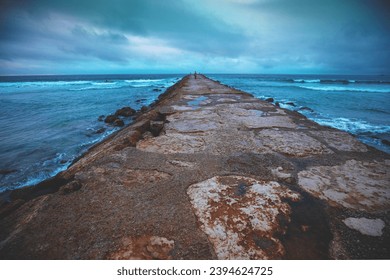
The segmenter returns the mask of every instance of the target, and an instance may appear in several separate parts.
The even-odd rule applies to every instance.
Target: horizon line
[[[85,73],[63,74],[0,74],[0,77],[27,77],[50,76],[103,76],[114,75],[118,76],[133,75],[187,75],[195,73],[191,72],[189,73],[103,73],[95,74],[91,73],[87,74]],[[390,76],[390,74],[369,74],[361,73],[363,74],[345,73],[224,73],[200,72],[196,71],[197,74],[210,75],[302,75],[321,76],[334,75],[357,76]]]

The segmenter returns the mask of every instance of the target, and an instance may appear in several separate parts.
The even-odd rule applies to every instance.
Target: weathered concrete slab
[[[296,202],[300,199],[300,195],[273,181],[261,182],[248,177],[238,176],[218,176],[190,186],[187,191],[196,215],[201,223],[201,227],[208,237],[219,259],[278,259],[284,256],[284,248],[277,236],[286,232],[286,221],[290,220],[291,208],[282,200],[289,199]]]
[[[93,148],[66,170],[54,178],[36,186],[8,193],[0,203],[0,259],[263,259],[390,258],[390,174],[390,156],[361,143],[351,135],[313,123],[298,113],[285,110],[259,100],[249,94],[230,88],[199,75],[197,79],[189,75],[162,95],[149,111],[139,114],[134,123]]]
[[[346,151],[350,152],[354,151],[359,152],[367,152],[367,147],[351,135],[345,132],[339,131],[312,131],[311,133],[312,135],[322,139],[332,148],[336,149],[340,151]]]
[[[327,148],[327,147],[308,135],[304,132],[300,131],[294,131],[274,129],[267,129],[259,132],[258,135],[264,141],[264,145],[275,151],[286,155],[298,157],[302,157],[323,154],[328,154],[333,152]]]
[[[303,171],[299,172],[298,176],[299,182],[299,186],[311,194],[332,204],[356,210],[363,209],[367,211],[376,211],[390,209],[390,189],[389,185],[390,177],[390,161],[386,160],[382,162],[374,161],[363,161],[349,160],[342,165],[330,166],[315,166]]]
[[[142,140],[137,144],[137,148],[144,151],[159,153],[167,154],[176,153],[197,153],[202,152],[205,148],[205,144],[203,139],[201,136],[180,134],[178,133],[172,133],[168,135],[163,135],[158,138],[151,138]]]

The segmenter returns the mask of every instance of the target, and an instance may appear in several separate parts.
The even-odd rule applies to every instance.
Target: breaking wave
[[[323,118],[313,118],[313,120],[322,125],[328,126],[342,130],[356,135],[370,133],[379,134],[386,133],[390,133],[390,126],[378,125],[370,124],[364,121],[356,119],[342,118]]]
[[[320,83],[321,81],[322,80],[316,79],[311,80],[299,79],[293,79],[292,81],[296,83]]]
[[[362,92],[381,93],[390,93],[390,88],[377,88],[371,87],[373,88],[363,87],[353,87],[347,86],[349,87],[337,86],[298,86],[298,87],[306,89],[313,90],[318,91],[316,90],[323,91],[343,91],[358,92]]]
[[[349,84],[390,84],[390,82],[389,81],[375,80],[364,80],[344,79],[288,79],[287,81],[295,83],[310,83],[329,84],[344,84],[342,85]]]

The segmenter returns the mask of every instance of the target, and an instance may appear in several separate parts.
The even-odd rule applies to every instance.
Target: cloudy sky
[[[313,73],[390,74],[390,4],[385,0],[155,0],[0,0],[0,75],[25,74],[74,74],[117,73],[187,73],[195,70],[206,73]]]

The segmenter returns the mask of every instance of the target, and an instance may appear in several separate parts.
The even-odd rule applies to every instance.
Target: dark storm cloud
[[[300,17],[304,20],[313,19],[321,20],[326,19],[326,23],[329,23],[335,20],[346,19],[360,15],[366,15],[370,14],[383,23],[390,22],[389,16],[390,14],[389,6],[390,7],[388,0],[313,0],[261,0],[257,1],[254,1],[247,5],[254,9],[265,10],[273,14],[282,14],[287,17]]]
[[[242,50],[244,45],[237,43],[244,39],[244,36],[238,32],[230,31],[228,27],[212,18],[193,13],[190,8],[184,2],[169,0],[162,1],[150,0],[113,0],[109,1],[95,0],[88,0],[82,1],[78,0],[56,1],[36,0],[38,1],[16,1],[15,8],[24,10],[30,18],[40,19],[50,17],[50,13],[56,13],[68,15],[82,19],[86,22],[99,27],[114,29],[119,31],[141,36],[151,36],[160,37],[169,40],[172,44],[176,44],[185,49],[224,55],[236,54]],[[16,34],[12,30],[14,27],[12,24],[8,25],[9,31],[5,36],[13,36],[9,33]]]
[[[8,18],[6,23],[7,29],[1,28],[0,35],[2,39],[0,46],[0,58],[11,61],[18,59],[22,59],[26,60],[30,59],[38,61],[40,60],[65,61],[72,61],[86,56],[91,57],[95,57],[104,60],[122,62],[126,60],[123,57],[121,47],[127,43],[127,38],[120,33],[108,32],[104,32],[100,34],[86,29],[82,26],[75,25],[74,27],[62,26],[61,22],[52,21],[49,17],[42,19],[37,19],[31,16],[31,14],[15,12],[12,17]],[[63,29],[68,32],[61,31]]]
[[[276,47],[280,53],[289,53],[291,57],[309,57],[311,63],[320,66],[329,72],[368,73],[389,73],[390,55],[390,6],[387,0],[331,0],[323,1],[301,0],[275,0],[273,1],[258,1],[250,4],[251,8],[281,20],[274,23],[274,28],[279,31],[281,41],[285,42],[285,47]]]
[[[373,27],[364,22],[357,21],[352,24],[343,26],[332,35],[323,38],[315,42],[315,49],[317,53],[317,60],[321,62],[328,67],[339,71],[356,72],[369,72],[381,74],[389,73],[388,66],[390,63],[390,37],[385,34],[390,34],[390,30],[386,31],[379,26]],[[388,27],[382,26],[385,29]]]
[[[47,64],[53,65],[46,71],[61,70],[63,65],[77,64],[86,71],[99,68],[104,73],[102,63],[106,62],[114,69],[135,69],[137,65],[146,69],[169,67],[178,71],[198,69],[217,72],[244,72],[371,73],[376,74],[389,73],[390,55],[390,10],[387,0],[236,0],[131,0],[113,0],[109,1],[95,0],[2,0],[0,6],[0,73],[20,72],[34,65],[44,71]]]

